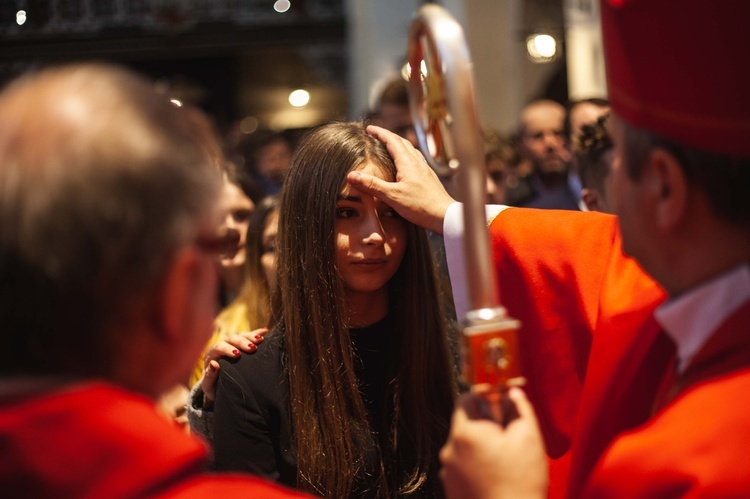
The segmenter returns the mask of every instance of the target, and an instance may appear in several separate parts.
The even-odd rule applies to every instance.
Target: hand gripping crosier
[[[491,258],[484,203],[486,186],[483,148],[475,101],[470,57],[461,26],[445,9],[435,4],[426,4],[419,9],[411,26],[408,45],[408,60],[410,67],[410,97],[411,111],[421,149],[431,167],[441,176],[450,176],[460,172],[457,179],[464,203],[464,261],[468,287],[470,310],[462,320],[462,341],[463,375],[474,391],[485,399],[488,416],[504,424],[514,417],[515,408],[505,395],[509,387],[523,384],[519,363],[517,334],[520,322],[509,317],[501,305]]]

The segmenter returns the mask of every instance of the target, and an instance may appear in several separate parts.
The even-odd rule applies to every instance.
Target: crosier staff
[[[476,393],[480,393],[487,402],[488,416],[504,424],[513,418],[514,408],[505,395],[510,386],[522,384],[517,343],[517,333],[520,322],[508,316],[505,308],[501,305],[491,258],[484,203],[486,186],[483,148],[475,99],[471,60],[461,26],[444,8],[435,4],[426,4],[419,9],[410,28],[407,54],[410,67],[410,107],[421,150],[430,166],[442,177],[457,175],[458,188],[464,203],[463,212],[465,236],[463,241],[464,265],[468,287],[470,308],[462,322],[463,376]]]

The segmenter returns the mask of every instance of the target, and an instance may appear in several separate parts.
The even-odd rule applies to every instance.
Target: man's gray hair
[[[143,303],[158,286],[175,252],[196,237],[199,226],[212,211],[220,180],[195,116],[171,104],[166,96],[156,94],[150,82],[116,66],[87,64],[48,69],[19,78],[0,94],[0,294],[1,352],[0,373],[54,373],[106,374],[113,343],[111,332],[128,319],[131,312]]]

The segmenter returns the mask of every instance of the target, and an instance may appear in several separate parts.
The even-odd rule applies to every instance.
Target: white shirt
[[[678,373],[682,372],[719,326],[733,313],[750,299],[750,265],[742,264],[723,274],[722,274],[676,298],[669,300],[658,307],[655,312],[655,318],[676,344]]]
[[[443,224],[443,233],[447,264],[452,287],[457,318],[461,323],[469,309],[469,298],[463,254],[463,235],[464,231],[463,218],[463,205],[459,203],[452,203],[446,212]],[[508,208],[508,206],[498,205],[486,205],[485,208],[488,224],[501,212]]]

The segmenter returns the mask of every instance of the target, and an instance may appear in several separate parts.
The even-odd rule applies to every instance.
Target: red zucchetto
[[[750,0],[601,0],[601,11],[609,97],[614,110],[632,125],[651,130],[667,138],[707,151],[742,157],[750,157]]]

